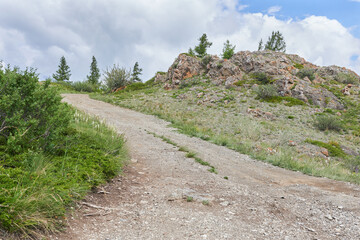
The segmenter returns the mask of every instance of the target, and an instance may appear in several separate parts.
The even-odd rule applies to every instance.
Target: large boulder
[[[167,73],[167,81],[168,81],[172,84],[179,84],[181,80],[187,79],[196,76],[200,75],[205,72],[200,59],[190,56],[187,54],[180,54],[169,69]]]

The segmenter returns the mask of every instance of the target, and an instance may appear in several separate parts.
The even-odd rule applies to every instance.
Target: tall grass
[[[71,125],[62,139],[50,152],[38,151],[29,151],[12,156],[0,151],[0,227],[9,231],[20,233],[31,238],[39,238],[43,232],[49,232],[57,230],[65,224],[65,213],[73,202],[84,197],[90,189],[109,180],[121,172],[121,168],[127,158],[127,154],[124,144],[124,139],[100,121],[90,117],[80,112],[75,112]]]

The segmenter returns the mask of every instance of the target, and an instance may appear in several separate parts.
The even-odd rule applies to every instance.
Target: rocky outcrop
[[[183,83],[187,83],[191,81],[210,81],[214,84],[227,86],[232,85],[240,81],[251,78],[253,73],[264,73],[270,78],[277,87],[279,94],[283,96],[291,96],[312,104],[328,108],[343,109],[344,107],[340,100],[334,94],[323,87],[326,82],[332,80],[338,80],[340,74],[354,78],[359,81],[359,76],[351,70],[335,66],[321,67],[315,65],[296,55],[270,51],[257,51],[253,52],[247,51],[242,51],[235,54],[229,60],[220,58],[214,55],[209,55],[202,59],[185,54],[180,54],[169,69],[166,75],[156,76],[154,81],[165,83],[165,88],[169,89],[178,87]],[[301,69],[309,70],[313,76],[310,81],[308,77],[301,79],[298,74]],[[344,94],[350,94],[349,88],[343,91]]]

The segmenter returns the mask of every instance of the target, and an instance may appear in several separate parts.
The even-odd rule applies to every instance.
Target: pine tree
[[[212,43],[208,41],[207,37],[208,36],[204,33],[199,39],[200,42],[198,46],[194,47],[196,48],[194,49],[197,54],[197,58],[198,57],[202,58],[207,55],[207,48],[209,48],[212,44]]]
[[[53,78],[57,81],[69,81],[71,75],[70,72],[70,67],[67,65],[66,60],[64,56],[63,55],[60,59],[60,63],[56,72],[56,74],[53,74]]]
[[[100,76],[100,71],[97,65],[97,61],[95,57],[93,55],[92,60],[90,67],[90,75],[87,76],[87,81],[92,84],[97,84],[99,83],[99,79],[101,75]]]
[[[234,51],[236,46],[231,44],[230,43],[228,39],[224,44],[224,46],[222,54],[222,58],[225,59],[229,59],[234,55]]]
[[[269,50],[281,52],[285,52],[286,50],[286,44],[282,35],[279,31],[275,32],[273,31],[271,36],[269,37],[267,42],[265,45],[265,50]]]
[[[191,48],[189,48],[188,53],[189,55],[194,57],[195,55],[195,53],[193,49]]]
[[[131,76],[131,81],[136,82],[141,82],[141,79],[139,77],[142,73],[141,74],[142,70],[143,69],[139,68],[139,66],[138,62],[136,62],[133,68]]]
[[[263,40],[261,39],[258,46],[258,51],[262,51],[264,47],[263,44]]]

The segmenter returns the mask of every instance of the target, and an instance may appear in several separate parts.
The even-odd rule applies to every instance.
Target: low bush
[[[260,85],[255,88],[255,93],[257,94],[257,98],[267,100],[265,99],[270,99],[274,97],[279,96],[279,95],[275,86],[273,85]]]
[[[0,214],[0,228],[26,235],[26,239],[41,239],[40,232],[57,230],[65,223],[65,211],[74,200],[80,199],[92,188],[112,178],[119,172],[126,154],[123,147],[124,141],[122,137],[111,131],[98,121],[82,114],[74,114],[75,111],[66,104],[61,102],[61,97],[58,93],[56,87],[50,87],[50,80],[39,84],[37,74],[32,70],[21,71],[17,68],[11,69],[0,70]]]
[[[206,68],[206,67],[210,62],[212,58],[211,55],[205,55],[201,60],[202,66]]]
[[[303,69],[304,67],[302,64],[296,63],[295,62],[294,67],[298,69]]]
[[[308,79],[312,81],[313,80],[315,79],[315,71],[316,70],[307,68],[303,68],[301,69],[300,69],[296,75],[297,76],[302,79],[305,79],[303,78],[308,77]]]
[[[346,73],[338,73],[336,77],[335,78],[336,81],[344,84],[359,84],[359,78],[352,74]]]
[[[267,74],[263,72],[254,72],[256,73],[252,73],[250,76],[261,84],[268,84],[272,82],[272,81],[271,77],[267,76]]]
[[[330,130],[335,131],[339,131],[343,129],[343,127],[341,121],[336,116],[326,115],[318,115],[315,120],[315,124],[314,122],[315,127],[322,131]]]
[[[95,92],[99,90],[99,85],[91,83],[87,81],[83,81],[85,82],[74,82],[72,85],[72,86],[75,91],[82,92]]]

